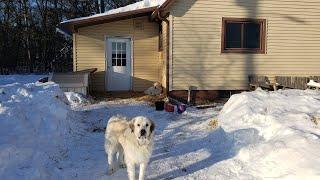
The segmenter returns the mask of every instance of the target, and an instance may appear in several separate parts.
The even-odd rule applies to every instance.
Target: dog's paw
[[[119,165],[119,167],[124,169],[125,167],[126,169],[126,165],[127,164],[123,163]]]
[[[114,168],[109,168],[107,174],[107,175],[111,176],[115,171]]]

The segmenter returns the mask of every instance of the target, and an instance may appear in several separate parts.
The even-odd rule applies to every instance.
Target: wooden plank
[[[310,78],[311,77],[307,77],[289,76],[276,76],[275,78],[277,83],[281,86],[286,87],[284,88],[301,89],[307,89],[307,83],[309,82]]]

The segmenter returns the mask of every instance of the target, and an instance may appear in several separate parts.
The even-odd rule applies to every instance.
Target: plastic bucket
[[[155,103],[156,111],[163,111],[164,110],[164,106],[165,102],[163,101],[156,101]]]
[[[185,104],[181,104],[177,106],[177,110],[179,114],[181,114],[186,111],[186,105]]]
[[[165,107],[164,107],[167,112],[174,112],[174,105],[173,105],[169,103],[165,104]]]

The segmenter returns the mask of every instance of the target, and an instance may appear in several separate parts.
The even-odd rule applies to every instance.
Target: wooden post
[[[188,96],[187,103],[190,104],[191,100],[191,96],[192,88],[193,87],[189,86],[188,91]]]

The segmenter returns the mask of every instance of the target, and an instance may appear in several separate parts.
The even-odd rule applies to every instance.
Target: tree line
[[[104,12],[108,10],[120,7],[139,1],[140,0],[0,0],[0,74],[25,73],[42,73],[55,71],[59,72],[72,71],[72,37],[63,33],[57,28],[58,24],[64,20],[73,18],[82,17]]]

